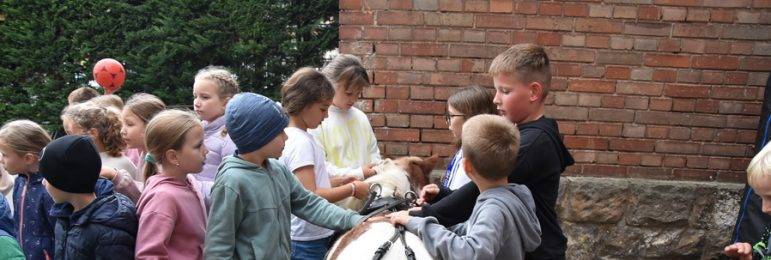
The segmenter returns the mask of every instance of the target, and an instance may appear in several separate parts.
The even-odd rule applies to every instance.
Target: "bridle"
[[[360,214],[365,215],[365,219],[386,212],[394,212],[408,209],[412,207],[417,206],[416,202],[417,196],[415,192],[409,191],[404,194],[403,198],[399,199],[394,196],[385,198],[381,197],[382,187],[377,183],[370,186],[370,193],[363,207],[359,212]],[[404,226],[397,224],[393,234],[390,239],[377,248],[372,260],[381,260],[396,240],[400,239],[405,248],[405,254],[409,260],[414,260],[415,256],[413,250],[406,244],[405,233],[406,231]]]

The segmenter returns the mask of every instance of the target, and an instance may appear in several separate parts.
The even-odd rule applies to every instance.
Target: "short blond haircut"
[[[109,108],[110,107],[114,108],[118,110],[122,110],[124,106],[124,102],[120,96],[113,94],[109,94],[111,95],[102,95],[94,98],[88,101],[88,102],[92,103],[97,106],[105,108]]]
[[[461,138],[463,155],[465,159],[470,161],[473,167],[478,174],[487,179],[494,180],[506,179],[514,168],[518,153],[520,141],[520,133],[516,126],[502,116],[484,114],[472,117],[465,122],[462,130],[463,134]]]
[[[765,177],[771,175],[771,145],[766,145],[761,151],[756,154],[750,162],[747,169],[747,174],[748,182],[750,186],[754,186],[765,179]]]
[[[0,128],[0,142],[1,142],[19,155],[23,155],[28,153],[38,155],[51,140],[50,135],[38,124],[29,120],[15,120],[7,123]]]
[[[529,84],[533,82],[539,82],[543,87],[543,93],[542,98],[546,97],[550,89],[551,77],[550,60],[544,48],[538,45],[526,43],[524,44],[518,44],[513,46],[501,53],[492,61],[489,72],[493,76],[501,74],[511,74],[524,84]]]

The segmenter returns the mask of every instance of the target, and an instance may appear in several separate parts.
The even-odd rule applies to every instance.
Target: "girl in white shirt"
[[[365,87],[369,87],[370,81],[366,71],[357,57],[349,54],[341,54],[324,67],[322,72],[334,86],[334,96],[332,100],[332,104],[329,108],[329,117],[324,120],[318,128],[309,131],[320,144],[326,155],[327,169],[333,177],[333,182],[338,181],[345,182],[345,176],[360,179],[368,178],[376,173],[372,168],[373,164],[380,162],[381,158],[376,139],[368,118],[363,112],[354,106]]]
[[[333,87],[324,75],[310,68],[302,68],[293,74],[283,85],[281,90],[282,96],[281,104],[290,117],[290,122],[285,131],[287,138],[280,160],[297,178],[306,189],[333,203],[352,196],[361,199],[368,197],[369,185],[358,180],[343,185],[335,186],[331,185],[330,178],[325,164],[324,153],[321,147],[307,131],[318,126],[327,115],[327,110],[331,104],[334,93]],[[291,259],[323,259],[327,251],[333,230],[320,227],[308,222],[293,215],[291,221]]]

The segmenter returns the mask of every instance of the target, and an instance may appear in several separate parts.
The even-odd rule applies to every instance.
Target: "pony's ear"
[[[420,167],[424,175],[429,176],[434,169],[437,163],[439,158],[438,154],[435,154],[430,157],[428,157],[422,158],[422,160],[418,162],[416,162]]]

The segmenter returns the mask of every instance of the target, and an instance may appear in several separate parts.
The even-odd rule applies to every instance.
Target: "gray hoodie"
[[[436,219],[432,217],[425,218],[413,217],[406,227],[411,231],[417,233],[432,256],[438,259],[524,259],[525,253],[532,251],[540,245],[541,241],[540,237],[541,231],[535,212],[535,206],[531,193],[525,185],[510,184],[505,186],[489,189],[481,193],[476,202],[471,216],[468,221],[452,227],[449,230],[438,224]]]

